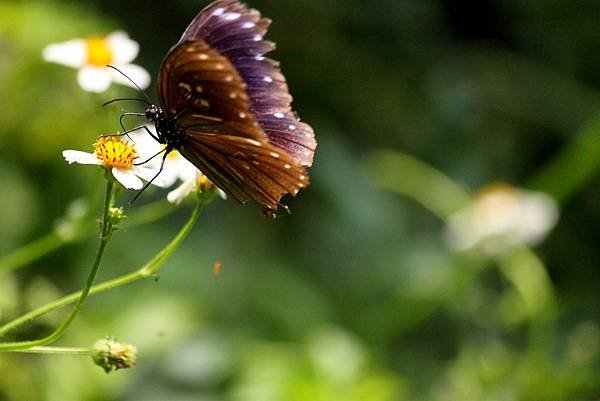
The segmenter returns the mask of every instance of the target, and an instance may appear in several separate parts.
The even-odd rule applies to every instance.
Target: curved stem
[[[104,205],[100,243],[93,266],[87,280],[84,288],[81,292],[71,312],[64,322],[53,332],[49,335],[43,338],[36,340],[0,343],[0,351],[9,351],[27,349],[38,346],[50,344],[60,338],[65,331],[76,317],[88,296],[98,272],[105,248],[110,239],[112,228],[109,219],[109,210],[114,193],[113,189],[114,184],[111,178],[107,183]]]
[[[0,274],[7,273],[24,267],[29,265],[38,259],[62,247],[82,240],[96,233],[97,228],[94,225],[90,224],[78,230],[79,234],[75,237],[66,237],[59,234],[55,231],[49,233],[37,239],[32,242],[12,251],[5,255],[0,257]],[[122,222],[120,228],[132,228],[154,222],[163,218],[173,213],[177,208],[172,204],[164,200],[151,203],[132,210],[129,214],[129,218]]]
[[[155,275],[188,235],[200,216],[203,209],[212,199],[214,193],[209,194],[201,194],[196,206],[189,219],[172,241],[149,261],[136,271],[116,278],[94,286],[90,289],[89,294],[91,295],[100,293],[138,281]],[[81,291],[69,295],[33,310],[26,314],[0,327],[0,337],[16,328],[28,322],[53,311],[68,305],[74,302],[81,297],[82,293]]]

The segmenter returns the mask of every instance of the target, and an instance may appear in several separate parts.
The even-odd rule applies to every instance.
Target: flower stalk
[[[106,246],[111,238],[112,226],[109,220],[109,210],[114,199],[115,194],[114,185],[114,181],[108,177],[101,226],[100,242],[95,260],[83,290],[81,291],[71,312],[62,324],[56,330],[46,337],[36,340],[0,343],[0,351],[11,351],[29,349],[33,347],[44,346],[52,343],[59,339],[73,321],[78,314],[86,300],[90,292],[98,272],[104,253]]]
[[[168,244],[149,261],[137,270],[133,272],[91,287],[88,295],[92,295],[104,292],[139,281],[146,278],[155,276],[162,266],[181,244],[189,234],[199,218],[204,207],[209,204],[215,195],[215,191],[199,192],[196,205],[190,217],[172,241]],[[0,337],[28,322],[53,311],[59,309],[75,302],[83,296],[83,291],[79,291],[71,294],[35,309],[11,321],[0,327]]]

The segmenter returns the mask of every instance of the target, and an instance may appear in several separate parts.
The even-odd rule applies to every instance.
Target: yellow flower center
[[[94,152],[96,156],[101,162],[104,167],[109,168],[119,168],[128,169],[132,167],[135,159],[137,158],[137,154],[133,145],[130,145],[128,141],[123,142],[119,136],[106,136],[104,137],[100,137],[94,145]]]
[[[105,38],[99,37],[91,37],[86,40],[87,50],[87,60],[88,64],[100,67],[103,67],[109,64],[113,64],[113,55],[108,42]]]

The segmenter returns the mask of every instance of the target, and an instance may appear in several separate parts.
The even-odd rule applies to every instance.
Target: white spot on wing
[[[263,79],[264,81],[269,83],[273,82],[273,78],[269,76],[265,76]]]
[[[294,131],[298,128],[294,125],[289,125],[289,126],[288,128],[292,131]]]
[[[216,64],[215,67],[218,70],[222,70],[226,67],[223,64],[219,63],[220,64]]]
[[[270,152],[270,155],[274,158],[280,158],[280,155],[279,154],[274,152]]]
[[[262,35],[255,35],[253,38],[254,41],[257,42],[262,40],[263,39]]]
[[[197,57],[198,59],[202,60],[206,60],[210,57],[208,55],[204,53],[200,53]]]
[[[224,8],[219,8],[215,10],[215,11],[211,14],[215,16],[219,16],[223,15],[223,14],[225,10]]]
[[[246,23],[242,24],[242,28],[244,29],[248,29],[252,28],[256,26],[255,23],[251,22],[244,22]]]
[[[233,76],[226,76],[225,79],[226,82],[232,82],[233,80]]]
[[[228,21],[232,21],[236,20],[241,17],[241,13],[231,12],[223,15],[223,18]]]
[[[229,97],[232,99],[236,99],[238,97],[237,93],[233,92],[230,92]]]
[[[285,117],[286,116],[282,113],[278,112],[279,113],[275,113],[274,116],[277,118],[281,119]]]
[[[258,61],[262,61],[266,58],[263,56],[258,55],[254,57],[256,58],[255,59]]]
[[[248,115],[244,112],[241,112],[240,111],[239,116],[241,119],[245,119],[247,116]]]
[[[259,141],[252,139],[246,139],[247,142],[255,146],[259,146],[258,147],[262,146],[262,145]]]
[[[287,164],[286,165],[285,163],[284,168],[288,170],[291,169],[291,165]]]

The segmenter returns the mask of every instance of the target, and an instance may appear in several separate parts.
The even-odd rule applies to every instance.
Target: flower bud
[[[110,223],[115,226],[119,224],[126,216],[125,215],[124,209],[121,207],[118,208],[112,207],[110,209],[109,207],[108,215]]]
[[[108,373],[121,369],[129,368],[135,365],[137,360],[137,347],[129,344],[117,342],[115,338],[107,338],[98,341],[93,345],[92,356],[94,363],[104,369],[106,373]]]

